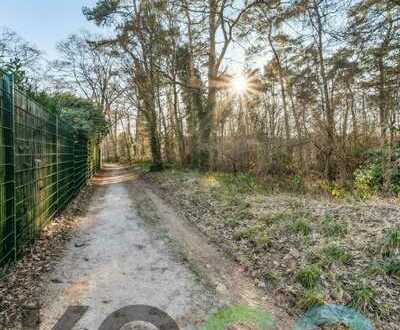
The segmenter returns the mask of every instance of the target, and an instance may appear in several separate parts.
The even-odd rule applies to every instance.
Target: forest
[[[361,198],[376,192],[396,195],[400,190],[398,133],[399,127],[399,4],[395,1],[353,0],[333,1],[241,1],[132,1],[107,0],[98,2],[94,8],[82,8],[87,19],[104,28],[104,35],[95,35],[85,32],[72,35],[58,45],[60,59],[44,62],[40,51],[8,29],[1,34],[0,58],[5,68],[15,72],[16,82],[24,82],[39,101],[49,102],[48,98],[69,99],[61,94],[74,90],[78,96],[93,101],[109,124],[100,123],[109,133],[104,143],[104,157],[110,161],[123,162],[151,160],[153,169],[175,166],[236,173],[247,172],[269,182],[278,177],[294,188],[305,189],[317,179],[334,195],[345,189],[355,190]],[[37,79],[46,75],[46,87],[40,86]]]
[[[397,194],[399,187],[398,149],[399,105],[399,7],[396,1],[369,1],[152,1],[127,5],[119,1],[100,1],[96,7],[83,9],[87,18],[114,31],[113,38],[90,41],[86,49],[77,45],[90,37],[72,37],[60,47],[68,65],[63,67],[78,75],[80,81],[92,86],[93,68],[97,67],[105,84],[96,88],[103,91],[107,116],[110,121],[117,122],[106,141],[106,157],[116,161],[128,161],[151,158],[154,169],[169,165],[234,172],[249,172],[261,178],[278,177],[289,179],[293,185],[305,185],[316,178],[324,180],[333,194],[340,193],[340,187],[352,187],[362,196],[378,191]],[[102,64],[95,61],[95,56],[101,56]],[[82,72],[83,62],[88,72]]]

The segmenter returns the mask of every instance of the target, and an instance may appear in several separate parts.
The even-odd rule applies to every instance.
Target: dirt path
[[[68,307],[72,305],[84,305],[90,307],[74,329],[98,329],[103,320],[111,313],[125,306],[139,304],[155,306],[165,311],[176,320],[181,329],[195,329],[197,324],[206,318],[208,314],[224,304],[232,303],[237,304],[260,305],[273,313],[276,320],[283,320],[277,329],[288,329],[288,317],[273,305],[252,283],[235,263],[227,259],[196,230],[182,219],[153,192],[146,184],[139,180],[134,172],[118,167],[109,166],[93,182],[98,186],[90,203],[87,214],[81,220],[81,226],[74,238],[68,245],[64,256],[49,278],[49,286],[42,305],[42,329],[51,329]]]
[[[264,292],[255,286],[253,280],[248,277],[245,270],[229,258],[219,249],[213,244],[197,229],[179,215],[157,195],[157,187],[153,187],[138,180],[137,186],[141,187],[145,193],[141,196],[146,196],[149,200],[141,205],[148,208],[143,213],[151,216],[153,219],[158,218],[180,249],[190,265],[203,280],[206,280],[209,286],[215,289],[218,299],[225,304],[237,304],[255,307],[260,307],[270,313],[275,321],[275,330],[287,330],[292,328],[293,322],[290,316],[277,306],[273,298],[266,296]]]
[[[108,168],[101,177],[96,180],[98,187],[88,208],[88,213],[81,221],[81,227],[75,238],[69,243],[65,255],[50,278],[50,284],[42,312],[43,325],[41,329],[51,329],[69,305],[86,305],[90,308],[74,329],[98,329],[102,321],[111,313],[127,305],[143,304],[157,307],[167,312],[185,329],[192,328],[186,324],[193,324],[204,317],[214,302],[212,294],[205,288],[171,248],[159,230],[155,226],[147,225],[141,216],[136,211],[134,202],[136,197],[135,192],[130,185],[135,176],[123,170]]]

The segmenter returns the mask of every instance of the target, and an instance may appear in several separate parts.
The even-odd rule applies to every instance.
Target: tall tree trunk
[[[325,174],[328,180],[333,181],[335,178],[335,165],[334,161],[335,143],[335,126],[334,109],[331,104],[329,95],[328,80],[325,69],[325,61],[323,51],[324,51],[323,36],[323,28],[321,15],[318,2],[317,4],[315,0],[313,2],[313,10],[315,15],[316,21],[311,20],[314,29],[317,34],[316,38],[318,58],[320,74],[322,81],[322,92],[324,107],[326,118],[326,135],[327,139],[325,147]]]
[[[290,159],[292,155],[292,149],[290,145],[291,141],[290,142],[291,136],[289,121],[289,116],[287,102],[286,94],[285,79],[282,66],[281,61],[273,42],[272,37],[272,25],[270,25],[268,35],[268,40],[278,67],[278,73],[282,100],[284,115],[285,132],[287,147],[287,153]]]
[[[193,168],[199,167],[199,152],[198,147],[199,143],[198,130],[198,120],[200,113],[202,113],[203,109],[201,97],[200,81],[195,76],[195,72],[193,62],[193,39],[192,22],[187,1],[188,0],[183,0],[187,22],[188,42],[188,65],[189,69],[188,76],[187,100],[188,124],[188,130],[190,143],[190,161]]]
[[[157,121],[157,115],[156,111],[153,106],[153,109],[147,109],[145,112],[148,128],[150,143],[150,147],[152,158],[152,170],[158,170],[162,169],[162,161],[160,144],[159,135]]]
[[[178,100],[179,102],[177,88],[176,84],[173,84],[173,110],[175,125],[176,137],[178,148],[179,153],[179,157],[181,165],[184,164],[185,160],[185,142],[184,138],[182,121],[179,114],[178,104]],[[175,81],[176,77],[174,77]]]
[[[381,144],[382,151],[384,156],[382,161],[383,173],[383,188],[385,192],[389,192],[391,189],[391,157],[392,159],[391,139],[388,133],[389,123],[389,119],[387,103],[388,102],[385,87],[385,69],[382,55],[380,55],[378,59],[379,81],[379,112],[380,122]]]
[[[215,84],[217,76],[216,67],[216,38],[218,6],[217,0],[208,0],[209,8],[209,38],[208,71],[208,95],[206,108],[199,114],[200,126],[200,145],[199,147],[200,151],[199,156],[201,169],[206,170],[210,169],[210,149],[212,149],[216,146],[210,146],[211,138],[210,140],[214,122],[214,115],[216,104],[216,88]]]
[[[114,154],[113,161],[118,163],[120,160],[118,146],[118,124],[117,126],[118,120],[118,115],[115,111],[113,121],[114,125],[111,136],[112,136],[113,143],[114,149],[113,147]]]
[[[297,139],[299,142],[298,149],[299,155],[300,171],[304,171],[304,151],[303,142],[304,144],[303,137],[299,116],[296,111],[293,95],[292,88],[289,85],[288,92],[290,100],[293,117],[295,122],[295,126],[297,135]]]

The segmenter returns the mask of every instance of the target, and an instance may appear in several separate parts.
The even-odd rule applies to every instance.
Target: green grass
[[[378,262],[376,261],[370,264],[368,268],[367,273],[372,276],[385,275],[391,276],[400,277],[400,258],[388,258],[388,259]]]
[[[291,210],[295,211],[300,209],[305,206],[304,205],[303,202],[302,202],[298,200],[289,200],[288,202],[288,206]]]
[[[235,231],[233,239],[238,240],[238,241],[244,239],[254,239],[260,231],[263,231],[264,229],[262,226],[258,225],[252,225],[247,227],[238,229]]]
[[[351,293],[352,300],[351,304],[356,308],[362,312],[374,311],[375,312],[377,311],[376,294],[375,290],[371,287],[370,287],[365,284],[360,284],[360,285],[354,288]]]
[[[308,265],[301,269],[296,276],[297,281],[304,287],[308,289],[315,288],[320,281],[321,275],[321,270],[318,265]]]
[[[258,329],[263,329],[267,330],[273,328],[274,324],[272,316],[269,312],[259,308],[254,308],[246,306],[235,305],[223,308],[214,314],[206,321],[205,325],[201,326],[199,330],[218,330],[227,329],[231,326],[241,324],[254,326]]]
[[[254,242],[255,240],[255,244],[258,250],[266,250],[272,246],[272,243],[268,236],[265,232],[259,232],[256,236]]]
[[[278,214],[273,214],[265,216],[265,215],[258,218],[257,221],[268,226],[271,226],[275,224],[279,224],[287,221],[293,219],[293,214],[287,213],[276,213]]]
[[[371,276],[385,275],[386,273],[382,262],[373,261],[368,267],[367,270],[367,274]]]
[[[297,220],[296,218],[292,224],[290,224],[289,229],[294,233],[306,236],[310,235],[312,232],[312,228],[308,219],[304,218],[298,218]]]
[[[243,209],[239,211],[236,215],[239,220],[246,220],[251,219],[253,218],[253,214],[248,210],[247,209]]]
[[[245,173],[240,173],[236,174],[217,172],[211,172],[207,174],[207,178],[211,178],[218,183],[217,187],[219,187],[218,191],[223,192],[229,195],[242,194],[258,191],[263,191],[263,189],[257,182],[257,178],[253,174]]]
[[[388,230],[386,232],[384,236],[383,249],[383,254],[387,256],[392,256],[390,255],[398,254],[400,250],[400,227],[396,227]]]
[[[244,210],[250,208],[251,204],[247,202],[237,196],[229,196],[231,197],[226,200],[229,205],[229,206],[237,208],[241,210]]]
[[[271,288],[276,286],[279,282],[280,278],[278,274],[274,272],[270,271],[266,271],[262,276],[263,281],[266,283],[267,287],[269,287]]]
[[[400,258],[392,258],[390,259],[385,261],[384,266],[384,270],[387,275],[396,276],[396,277],[400,277]]]
[[[265,227],[260,225],[253,225],[248,227],[239,229],[236,230],[233,236],[234,239],[238,241],[242,240],[246,240],[253,244],[259,251],[268,249],[272,244],[265,230]]]
[[[331,243],[325,247],[321,250],[322,256],[323,261],[329,264],[335,263],[339,263],[346,264],[350,262],[352,258],[350,254],[346,252],[345,248],[337,243]]]
[[[241,221],[239,219],[235,218],[227,218],[224,220],[224,224],[228,226],[229,227],[233,228],[237,228],[240,225]]]
[[[298,302],[299,307],[303,310],[308,310],[312,307],[320,305],[323,305],[325,302],[324,296],[322,291],[318,289],[314,288],[315,289],[308,289],[304,291]]]
[[[353,329],[349,327],[342,323],[338,324],[332,325],[329,324],[325,325],[323,325],[319,328],[322,330],[353,330],[354,328]]]
[[[152,164],[153,163],[149,160],[143,160],[141,161],[136,161],[134,164],[135,167],[139,167],[142,171],[146,172],[150,172]]]
[[[329,215],[325,215],[321,223],[322,229],[322,231],[325,237],[335,238],[339,237],[343,237],[347,234],[348,230],[347,226],[345,223],[341,223],[336,220],[333,216]]]

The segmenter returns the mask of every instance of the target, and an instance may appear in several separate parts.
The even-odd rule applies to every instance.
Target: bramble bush
[[[383,149],[372,150],[367,153],[367,161],[362,166],[354,172],[354,187],[356,194],[362,198],[367,198],[376,193],[382,192],[383,188],[383,176],[384,178],[383,163],[385,153]],[[396,195],[400,194],[400,145],[394,147],[391,165],[392,172],[391,175],[391,191]]]

